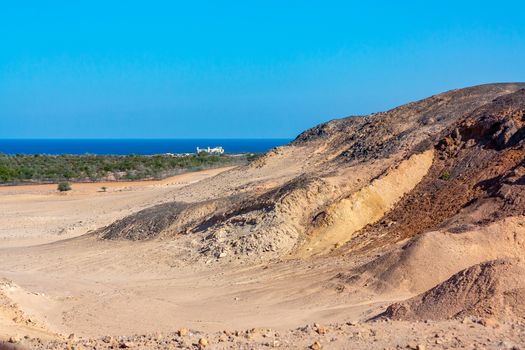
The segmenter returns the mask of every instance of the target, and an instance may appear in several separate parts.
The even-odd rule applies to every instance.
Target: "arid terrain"
[[[446,92],[384,112],[333,120],[303,132],[292,143],[275,149],[247,165],[180,175],[162,181],[101,184],[74,184],[71,193],[59,194],[52,185],[0,187],[0,337],[12,348],[104,349],[115,348],[168,349],[174,348],[249,349],[279,348],[290,349],[453,349],[525,349],[525,83],[483,85]]]

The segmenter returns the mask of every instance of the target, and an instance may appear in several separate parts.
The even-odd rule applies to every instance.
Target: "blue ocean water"
[[[290,139],[0,139],[0,153],[9,154],[49,154],[53,155],[64,154],[79,155],[83,154],[112,155],[125,155],[129,154],[146,155],[168,153],[192,153],[196,151],[196,147],[211,147],[222,146],[226,153],[254,153],[265,152],[277,146],[283,145],[291,141]]]

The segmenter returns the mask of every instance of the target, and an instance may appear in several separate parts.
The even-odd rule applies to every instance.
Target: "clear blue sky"
[[[97,138],[292,137],[304,129],[329,119],[383,110],[445,90],[488,82],[525,81],[525,1],[289,1],[285,0],[235,1],[117,1],[28,1],[5,1],[0,8],[0,138]]]

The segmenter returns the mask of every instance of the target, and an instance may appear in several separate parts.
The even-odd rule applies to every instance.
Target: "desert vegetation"
[[[185,171],[202,169],[243,163],[247,162],[252,155],[242,155],[238,156],[226,155],[217,156],[202,153],[198,155],[173,156],[169,155],[154,155],[150,156],[138,155],[33,155],[10,155],[0,154],[0,183],[6,184],[31,182],[92,181],[158,179]]]
[[[71,186],[69,182],[65,181],[61,182],[57,185],[57,190],[61,192],[71,191]]]

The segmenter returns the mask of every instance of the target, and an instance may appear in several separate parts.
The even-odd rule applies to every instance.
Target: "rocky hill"
[[[523,179],[523,112],[525,108],[525,84],[491,84],[447,92],[385,112],[334,120],[305,131],[290,144],[272,151],[260,159],[194,186],[190,186],[172,202],[153,207],[108,226],[97,233],[104,239],[120,239],[137,240],[186,236],[193,236],[196,250],[205,259],[227,256],[259,261],[291,255],[298,256],[325,254],[336,248],[354,251],[366,251],[382,246],[386,246],[454,222],[456,230],[464,230],[470,225],[485,224],[522,211],[521,194]],[[206,198],[191,198],[192,189],[197,193],[200,186],[213,187],[217,189]]]
[[[525,84],[492,84],[450,91],[385,112],[330,121],[303,132],[289,145],[275,149],[256,161],[208,180],[206,186],[218,189],[202,200],[191,198],[190,193],[200,189],[189,186],[178,200],[151,208],[110,225],[97,233],[102,239],[127,240],[175,239],[185,243],[184,261],[223,264],[249,263],[328,256],[343,257],[349,261],[347,270],[334,276],[334,283],[351,288],[362,288],[381,295],[412,295],[425,292],[459,271],[492,259],[519,257],[525,254],[525,125]]]

